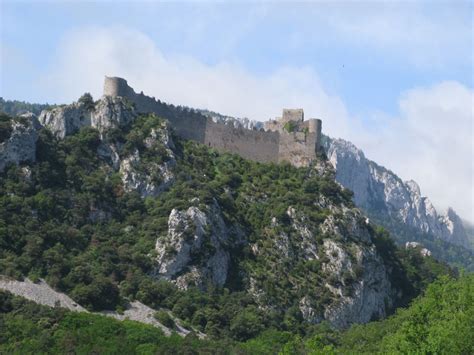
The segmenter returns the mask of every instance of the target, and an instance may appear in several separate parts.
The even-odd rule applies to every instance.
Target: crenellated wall
[[[185,118],[172,114],[163,103],[141,93],[137,94],[127,83],[125,79],[114,77],[105,77],[104,90],[104,95],[111,96],[120,96],[128,99],[134,103],[138,111],[144,113],[153,112],[169,120],[176,134],[185,139],[190,139],[222,151],[238,154],[244,158],[261,162],[278,162],[287,161],[296,166],[308,166],[317,156],[317,152],[321,144],[321,120],[315,119],[304,121],[304,114],[302,109],[283,109],[283,119],[267,122],[265,131],[260,131],[236,128],[232,125],[217,123],[201,114],[193,113],[192,118]],[[295,131],[289,132],[283,126],[289,121],[296,122],[294,126]]]

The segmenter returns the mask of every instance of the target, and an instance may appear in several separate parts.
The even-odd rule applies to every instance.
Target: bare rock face
[[[24,162],[34,162],[36,158],[36,143],[38,138],[37,129],[39,129],[40,125],[36,116],[32,113],[22,114],[19,118],[12,119],[11,124],[11,132],[8,138],[4,141],[0,143],[0,172],[4,170],[5,166],[10,163],[18,164]]]
[[[0,289],[9,291],[13,294],[23,297],[36,303],[53,307],[58,306],[72,311],[87,312],[87,310],[80,306],[65,294],[58,292],[53,289],[43,280],[39,280],[39,282],[35,283],[26,278],[25,281],[10,280],[0,276]]]
[[[109,141],[106,134],[110,129],[127,127],[136,119],[138,115],[133,104],[123,98],[118,97],[104,96],[98,101],[94,103],[89,95],[88,100],[79,99],[79,101],[67,106],[60,107],[50,110],[44,110],[40,116],[41,123],[52,131],[57,137],[62,138],[75,133],[82,127],[95,127],[100,133],[102,141],[98,149],[98,155],[110,164],[114,170],[120,170],[125,191],[136,191],[143,197],[156,196],[175,181],[172,169],[176,163],[173,151],[174,145],[170,135],[168,125],[153,130],[145,140],[144,144],[147,149],[154,149],[158,146],[164,146],[163,154],[166,155],[161,164],[144,162],[138,150],[126,156],[122,156],[122,146],[118,143]]]
[[[104,96],[97,102],[83,102],[80,100],[69,105],[59,107],[49,110],[43,110],[38,119],[42,125],[49,128],[57,137],[62,138],[75,133],[82,127],[87,126],[95,127],[102,133],[106,130],[115,127],[121,127],[125,126],[134,120],[137,115],[133,106],[123,99],[115,97]]]
[[[145,138],[144,144],[146,148],[151,149],[158,147],[163,147],[164,161],[160,164],[155,162],[143,164],[138,150],[135,150],[134,153],[124,158],[119,162],[120,166],[119,170],[121,174],[124,188],[127,191],[137,191],[143,197],[156,196],[166,189],[176,180],[173,172],[173,168],[176,164],[175,156],[173,152],[174,146],[166,124],[158,129],[152,129],[148,137]]]
[[[439,238],[469,248],[468,238],[461,220],[451,208],[445,215],[440,215],[428,198],[421,195],[420,189],[415,181],[402,181],[397,175],[372,161],[368,160],[362,151],[349,142],[339,139],[324,138],[324,146],[329,160],[336,170],[336,180],[343,186],[353,191],[356,205],[368,211],[375,211],[380,215],[399,221],[424,233],[429,233]]]
[[[49,128],[58,138],[64,138],[69,135],[76,133],[82,126],[91,126],[91,119],[93,111],[93,107],[88,106],[78,102],[76,102],[70,105],[54,108],[50,110],[43,110],[39,116],[39,120],[42,125]]]
[[[91,116],[91,126],[98,129],[102,133],[111,128],[116,128],[125,127],[135,120],[137,113],[133,105],[124,99],[116,97],[104,96],[95,105],[94,110]]]
[[[344,328],[354,323],[366,323],[373,319],[383,318],[397,300],[397,285],[392,285],[389,270],[373,243],[373,231],[363,215],[356,209],[335,205],[327,201],[321,201],[332,212],[319,227],[311,227],[304,213],[289,207],[286,213],[290,220],[289,226],[282,228],[281,222],[274,217],[270,227],[277,232],[271,234],[271,238],[262,244],[257,243],[250,245],[250,249],[255,258],[269,258],[264,249],[266,245],[272,255],[271,259],[281,265],[292,265],[296,260],[300,263],[313,263],[320,266],[318,273],[323,279],[314,279],[316,288],[306,286],[296,277],[290,276],[288,288],[298,290],[294,297],[298,297],[298,306],[302,316],[307,322],[315,324],[325,320],[338,328]],[[262,308],[268,308],[265,298],[264,284],[266,280],[253,275],[249,269],[249,286],[248,291]],[[322,297],[326,293],[329,297]]]
[[[168,231],[167,235],[159,237],[156,243],[157,265],[156,276],[171,280],[180,288],[185,289],[192,285],[202,288],[209,282],[215,285],[223,286],[227,280],[230,261],[230,254],[228,250],[231,232],[225,224],[219,207],[216,202],[210,206],[202,207],[192,206],[183,211],[172,209],[168,221]]]
[[[330,240],[325,240],[324,245],[329,262],[323,266],[341,281],[335,285],[327,284],[326,286],[333,294],[338,299],[324,310],[324,318],[339,328],[344,328],[353,323],[366,323],[374,319],[385,317],[387,310],[392,304],[394,293],[388,274],[383,262],[373,246],[362,247],[354,245],[353,261],[340,245]],[[344,294],[344,288],[348,282],[347,277],[353,280],[352,289],[349,294]]]
[[[337,222],[331,214],[320,227],[320,232],[333,238],[324,239],[322,248],[317,246],[314,238],[308,237],[303,225],[304,217],[298,217],[294,212],[289,214],[292,219],[292,226],[301,233],[305,241],[302,245],[306,252],[306,259],[311,260],[313,256],[320,259],[315,252],[320,248],[323,256],[322,271],[329,276],[331,281],[324,285],[333,295],[331,303],[325,306],[323,312],[319,311],[311,305],[316,304],[321,295],[307,294],[300,300],[300,310],[305,320],[312,323],[317,323],[323,320],[327,320],[337,328],[344,328],[353,323],[365,323],[385,316],[395,297],[394,285],[391,285],[388,272],[383,261],[377,252],[372,242],[367,223],[359,211],[343,207],[331,207],[340,218]]]

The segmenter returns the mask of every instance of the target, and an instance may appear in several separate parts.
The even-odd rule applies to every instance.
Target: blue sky
[[[86,91],[100,96],[102,75],[124,75],[137,89],[174,103],[212,109],[228,114],[263,120],[276,115],[284,105],[303,106],[307,115],[322,118],[326,133],[351,140],[363,149],[369,157],[392,169],[406,179],[414,178],[420,183],[422,191],[443,208],[453,204],[467,218],[472,219],[472,104],[473,78],[473,6],[469,1],[392,2],[357,1],[287,3],[283,2],[185,3],[85,1],[3,1],[1,5],[1,61],[0,94],[3,98],[40,102],[70,102]],[[458,134],[457,142],[448,148],[439,148],[438,135],[448,138]],[[465,165],[463,172],[447,173],[460,165]],[[442,193],[438,191],[440,186],[457,186]],[[471,194],[466,202],[466,188]]]

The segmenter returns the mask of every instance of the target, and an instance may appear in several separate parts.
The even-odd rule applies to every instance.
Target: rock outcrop
[[[38,137],[37,130],[39,127],[39,123],[37,118],[34,114],[28,113],[16,118],[13,118],[10,122],[11,130],[9,137],[4,141],[0,143],[0,172],[4,170],[5,166],[10,163],[17,164],[24,162],[34,162],[36,158],[36,144]]]
[[[91,125],[91,118],[93,111],[93,107],[91,107],[79,102],[76,102],[72,104],[42,111],[39,117],[39,120],[42,125],[49,128],[59,139],[75,133],[82,127]]]
[[[417,242],[408,242],[405,244],[405,248],[408,249],[419,249],[420,253],[423,257],[430,256],[431,256],[431,251],[426,248],[423,248],[421,244]]]
[[[167,235],[159,237],[156,243],[157,263],[156,276],[170,280],[183,290],[193,285],[204,289],[208,282],[218,286],[223,286],[227,280],[230,263],[230,249],[235,241],[232,237],[239,234],[237,230],[228,227],[224,222],[221,210],[216,201],[211,206],[203,206],[195,199],[192,206],[185,210],[173,209],[169,215]]]
[[[38,119],[42,125],[49,128],[58,138],[63,138],[69,135],[76,133],[81,127],[88,126],[96,128],[102,133],[111,128],[124,127],[133,121],[137,115],[133,106],[123,99],[115,97],[104,96],[97,102],[85,102],[80,100],[69,105],[62,106],[48,110],[43,110]]]
[[[161,148],[162,162],[160,165],[154,161],[145,164],[141,162],[140,152],[137,148],[133,153],[123,158],[120,162],[119,170],[121,174],[125,191],[136,191],[143,197],[156,196],[167,188],[174,182],[175,178],[173,172],[173,168],[176,164],[176,159],[173,151],[174,144],[171,138],[168,126],[165,122],[162,127],[152,129],[149,135],[144,139],[144,146],[148,149],[153,150],[157,150]]]
[[[176,163],[173,151],[174,145],[169,132],[169,127],[165,124],[161,127],[152,129],[150,133],[143,143],[146,149],[155,150],[162,147],[162,152],[165,156],[162,164],[153,163],[144,163],[139,151],[135,149],[132,153],[124,156],[122,152],[123,148],[120,143],[109,140],[106,133],[114,129],[121,129],[129,126],[138,116],[134,106],[124,98],[107,96],[103,96],[99,101],[93,103],[92,98],[81,99],[73,104],[43,111],[40,116],[40,122],[51,130],[59,139],[75,133],[82,127],[92,127],[97,129],[100,133],[102,141],[98,149],[99,156],[109,163],[114,169],[120,171],[125,192],[136,191],[143,197],[156,196],[173,183],[174,177],[172,170]]]
[[[117,97],[103,96],[94,106],[91,116],[91,120],[90,125],[98,130],[102,133],[112,128],[122,128],[127,126],[135,120],[137,116],[137,113],[133,105],[125,100]]]
[[[329,160],[336,170],[336,180],[343,186],[353,191],[355,204],[369,213],[375,212],[379,217],[396,220],[423,233],[428,233],[447,241],[465,247],[469,247],[468,239],[461,220],[453,210],[449,209],[443,216],[438,213],[429,199],[421,195],[420,189],[415,181],[403,181],[393,172],[367,159],[362,151],[346,140],[325,137],[324,146]]]
[[[306,294],[300,302],[300,310],[307,321],[315,323],[326,320],[338,328],[344,328],[354,323],[366,323],[373,319],[384,318],[396,299],[396,285],[391,284],[388,270],[373,244],[371,233],[368,225],[359,211],[344,207],[340,208],[332,207],[334,214],[328,217],[320,227],[320,232],[333,238],[325,238],[320,248],[323,256],[322,271],[327,274],[332,282],[326,282],[325,287],[333,294],[333,301],[324,308],[323,312],[318,312],[309,305],[317,303],[320,295]],[[295,229],[306,235],[300,220],[292,216],[292,224]],[[302,245],[305,250],[318,250],[313,238],[304,238],[308,241],[314,241]],[[334,215],[340,216],[336,222]]]

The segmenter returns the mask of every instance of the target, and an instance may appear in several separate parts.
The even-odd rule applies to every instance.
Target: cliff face
[[[39,124],[37,117],[34,114],[28,113],[13,119],[9,122],[11,130],[8,138],[0,143],[0,172],[4,170],[5,166],[10,163],[17,164],[24,162],[34,162],[36,157],[36,142],[38,138],[37,131]]]
[[[133,106],[120,99],[105,96],[96,103],[92,102],[83,102],[79,101],[72,104],[42,111],[38,119],[42,125],[49,128],[59,139],[75,133],[82,127],[92,127],[96,128],[101,132],[113,128],[123,127],[132,122],[137,116]]]
[[[324,146],[329,160],[336,170],[336,179],[340,184],[354,192],[354,200],[357,206],[361,207],[369,213],[375,213],[379,217],[396,220],[423,233],[428,233],[446,241],[466,247],[469,247],[468,239],[461,220],[454,210],[450,209],[444,214],[439,214],[429,199],[421,195],[420,188],[414,180],[402,181],[396,174],[366,158],[363,152],[351,143],[347,141],[325,137]]]

